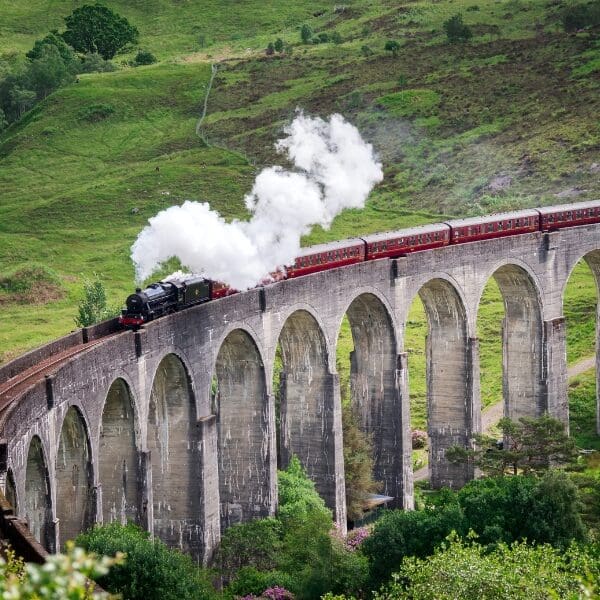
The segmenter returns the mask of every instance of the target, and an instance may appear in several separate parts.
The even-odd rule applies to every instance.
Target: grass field
[[[159,56],[159,64],[134,69],[120,64],[133,56],[135,48],[116,58],[120,69],[113,73],[81,75],[78,82],[55,92],[0,136],[0,307],[0,361],[71,330],[83,279],[97,274],[105,283],[111,305],[118,306],[134,284],[128,249],[147,220],[159,210],[187,199],[206,200],[227,218],[244,217],[243,197],[261,166],[281,161],[272,146],[298,107],[322,116],[338,111],[355,123],[379,154],[386,174],[363,211],[345,211],[327,232],[317,228],[303,242],[309,244],[439,220],[445,215],[477,214],[504,209],[600,197],[600,179],[593,165],[599,161],[600,45],[594,33],[565,34],[560,27],[561,1],[549,4],[544,0],[449,0],[396,3],[380,0],[341,3],[302,0],[296,3],[224,2],[151,0],[147,2],[105,2],[140,28],[140,46]],[[0,54],[23,52],[80,4],[72,0],[0,0]],[[482,401],[485,406],[500,398],[502,300],[492,280],[481,302],[478,326],[481,347]],[[570,364],[591,353],[594,345],[595,288],[591,275],[584,267],[575,270],[565,298]],[[419,300],[412,306],[404,342],[409,354],[413,425],[423,427],[425,418],[424,312]],[[460,11],[475,35],[469,44],[448,44],[442,28],[444,20]],[[298,31],[305,22],[317,32],[340,33],[342,44],[301,45]],[[203,104],[212,63],[219,64],[200,138],[194,132]],[[341,333],[338,355],[342,378],[347,377],[351,339],[347,327]],[[292,46],[283,56],[264,57],[264,47],[279,36]],[[384,51],[386,39],[397,39],[402,47],[397,58]],[[24,292],[13,282],[24,281],[32,286]]]

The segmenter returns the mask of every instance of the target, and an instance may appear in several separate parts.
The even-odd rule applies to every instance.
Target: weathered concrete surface
[[[562,313],[563,290],[572,268],[584,256],[598,278],[600,271],[600,225],[590,225],[548,234],[536,233],[422,252],[394,261],[375,261],[284,282],[215,301],[153,322],[140,332],[118,335],[71,359],[48,380],[27,389],[0,422],[7,457],[0,478],[6,484],[9,469],[14,479],[13,492],[20,514],[30,513],[48,548],[60,547],[87,523],[132,515],[153,533],[206,561],[218,542],[222,528],[235,521],[273,513],[276,508],[276,442],[273,372],[278,343],[284,355],[282,453],[298,452],[340,521],[345,514],[339,387],[335,362],[335,347],[344,314],[350,319],[355,346],[352,362],[352,396],[364,428],[374,435],[376,451],[376,473],[399,506],[412,507],[408,381],[409,369],[403,347],[404,331],[409,308],[417,293],[423,300],[428,318],[427,365],[429,419],[435,484],[460,485],[473,474],[446,463],[443,450],[451,443],[469,444],[472,434],[480,430],[479,365],[476,321],[480,297],[489,278],[496,277],[505,301],[504,345],[505,411],[512,416],[549,412],[567,422],[565,329]],[[121,464],[111,458],[108,439],[118,439]],[[48,479],[48,492],[45,497],[42,472]],[[34,437],[42,450],[30,451]]]

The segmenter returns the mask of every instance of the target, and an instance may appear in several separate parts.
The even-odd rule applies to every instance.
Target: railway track
[[[113,333],[98,339],[94,340],[74,346],[45,359],[8,380],[0,385],[0,420],[5,411],[13,402],[17,398],[21,395],[24,390],[38,382],[55,370],[57,366],[65,362],[69,359],[97,345],[119,333]]]

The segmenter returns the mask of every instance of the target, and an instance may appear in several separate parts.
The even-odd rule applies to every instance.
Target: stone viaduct
[[[374,436],[376,475],[397,506],[411,509],[413,501],[407,358],[402,345],[409,306],[418,293],[424,303],[429,324],[427,343],[428,420],[432,485],[460,486],[474,475],[467,467],[448,464],[443,450],[453,443],[467,445],[481,426],[479,361],[476,325],[480,297],[488,280],[494,276],[504,297],[503,356],[505,413],[512,417],[548,413],[568,423],[565,329],[562,307],[564,289],[572,268],[583,257],[600,280],[600,224],[546,233],[535,233],[426,251],[395,260],[373,261],[277,283],[202,305],[152,322],[141,331],[116,334],[69,360],[45,380],[30,387],[5,412],[0,423],[0,472],[7,496],[44,546],[52,552],[94,522],[132,519],[169,544],[189,552],[200,561],[208,560],[224,529],[231,524],[275,513],[277,500],[276,479],[277,459],[284,465],[292,453],[297,454],[340,523],[345,523],[345,497],[339,377],[336,371],[336,343],[344,314],[349,318],[355,347],[351,360],[352,398],[363,428]],[[280,403],[275,402],[273,376],[277,346],[281,349]]]

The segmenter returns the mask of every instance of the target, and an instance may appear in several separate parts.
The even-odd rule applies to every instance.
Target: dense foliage
[[[99,585],[112,593],[121,594],[126,600],[200,600],[212,597],[214,591],[206,572],[195,565],[189,556],[168,548],[165,544],[156,539],[151,540],[148,533],[136,525],[130,524],[124,526],[116,522],[95,527],[77,537],[76,544],[91,552],[102,555],[113,555],[117,552],[123,552],[127,555],[124,563],[114,566],[108,573],[97,579]]]
[[[415,600],[479,600],[483,598],[490,600],[518,599],[533,600],[545,600],[549,598],[574,598],[595,597],[599,582],[597,548],[583,549],[574,546],[564,555],[549,545],[531,546],[524,543],[500,544],[490,551],[486,546],[473,542],[464,542],[452,535],[448,543],[439,548],[433,555],[424,559],[412,557],[405,560],[391,583],[374,596],[375,600],[398,600],[408,598]]]
[[[86,327],[107,319],[114,315],[116,311],[107,306],[106,293],[103,283],[97,278],[84,280],[84,295],[79,305],[78,314],[75,318],[75,322],[78,327]]]
[[[423,558],[431,554],[453,530],[463,536],[470,530],[477,534],[483,544],[524,540],[534,543],[548,543],[558,548],[565,548],[573,541],[585,541],[586,530],[579,512],[581,507],[577,487],[563,472],[550,471],[542,478],[519,476],[474,480],[457,492],[446,491],[438,495],[435,503],[418,512],[390,511],[377,522],[372,534],[363,544],[363,551],[370,561],[371,585],[375,588],[386,582],[403,559],[408,556]]]

